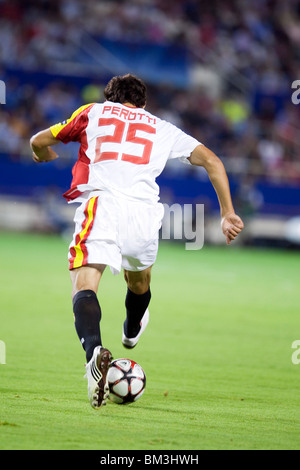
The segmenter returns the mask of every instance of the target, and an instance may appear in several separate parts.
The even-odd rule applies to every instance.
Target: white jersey
[[[143,109],[106,101],[102,103],[96,103],[83,106],[74,112],[70,119],[51,127],[52,135],[66,144],[71,141],[81,142],[78,159],[73,169],[73,179],[70,190],[64,194],[68,201],[81,202],[85,200],[97,191],[104,191],[118,197],[155,203],[159,200],[159,188],[155,179],[160,175],[169,159],[180,158],[186,159],[200,143],[169,122],[162,120]]]

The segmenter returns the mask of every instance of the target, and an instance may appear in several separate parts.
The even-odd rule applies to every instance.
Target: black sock
[[[128,288],[126,297],[125,304],[127,311],[127,317],[124,324],[124,329],[125,335],[129,338],[134,338],[138,333],[140,329],[140,322],[150,302],[151,297],[151,293],[150,289],[145,293],[140,295],[134,293]]]
[[[73,299],[73,308],[75,319],[75,328],[82,345],[86,353],[86,359],[88,363],[91,358],[95,347],[101,345],[100,323],[101,317],[101,309],[95,292],[91,290],[84,290],[78,292]]]

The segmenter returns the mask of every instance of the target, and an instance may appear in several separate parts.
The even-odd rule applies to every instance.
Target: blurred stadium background
[[[103,100],[103,86],[113,75],[133,72],[145,80],[149,89],[148,110],[174,123],[212,149],[223,161],[228,172],[236,209],[248,224],[240,243],[300,248],[300,134],[299,129],[300,107],[292,103],[292,82],[300,78],[300,2],[296,0],[218,0],[120,0],[116,1],[76,0],[0,0],[0,78],[6,84],[6,102],[0,106],[0,229],[62,233],[70,229],[74,208],[67,205],[61,196],[71,182],[71,169],[77,158],[78,144],[67,145],[59,144],[60,159],[48,165],[37,165],[32,162],[28,139],[36,132],[67,118],[82,104]],[[159,178],[162,203],[204,203],[206,227],[205,242],[214,244],[223,243],[220,230],[213,230],[219,219],[217,199],[204,171],[173,162]]]

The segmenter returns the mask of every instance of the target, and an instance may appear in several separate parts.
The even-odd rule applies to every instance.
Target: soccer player
[[[80,203],[75,213],[75,232],[69,248],[69,267],[73,289],[72,294],[76,331],[86,354],[86,376],[88,380],[88,394],[91,406],[96,409],[105,404],[108,394],[107,373],[112,357],[110,351],[103,347],[100,330],[101,310],[97,297],[98,285],[107,264],[115,275],[123,269],[127,286],[126,305],[126,318],[123,325],[122,342],[125,347],[132,348],[136,345],[149,320],[149,313],[151,268],[156,259],[158,247],[158,235],[163,216],[163,207],[159,200],[159,189],[155,178],[163,171],[168,159],[180,158],[187,163],[205,168],[218,196],[221,216],[221,226],[228,245],[243,230],[243,222],[234,211],[226,172],[220,159],[208,148],[178,128],[145,110],[146,102],[146,86],[140,79],[131,74],[113,77],[105,87],[104,94],[106,101],[85,105],[75,111],[69,119],[39,132],[30,139],[34,162],[50,162],[59,157],[51,147],[60,142],[67,143],[73,140],[80,143],[78,160],[72,170],[73,178],[71,187],[64,195],[68,202]]]

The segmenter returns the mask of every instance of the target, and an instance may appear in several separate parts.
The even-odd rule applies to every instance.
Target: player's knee
[[[76,269],[71,270],[70,273],[72,284],[72,299],[80,291],[91,290],[97,293],[99,283],[103,272],[105,268],[105,265],[92,265],[94,266],[88,265],[90,266],[83,266]]]
[[[151,268],[138,272],[133,272],[125,270],[124,271],[124,278],[127,284],[127,286],[132,292],[136,294],[141,295],[145,293],[149,290],[151,279]]]
[[[128,280],[127,283],[128,288],[134,293],[140,295],[141,295],[145,293],[149,290],[149,285],[150,285],[147,279],[143,279],[143,280],[136,281],[132,281]]]

